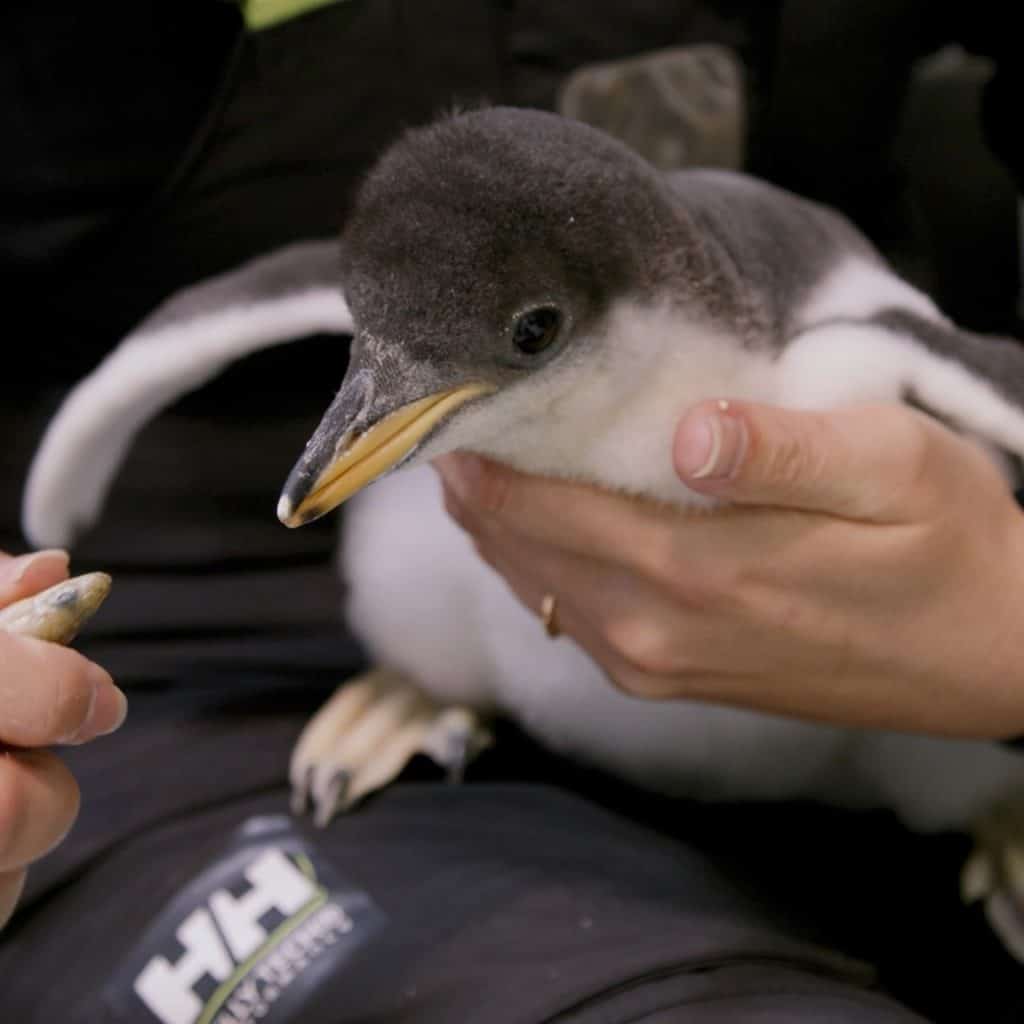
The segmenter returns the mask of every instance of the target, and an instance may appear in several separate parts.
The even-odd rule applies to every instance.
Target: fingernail
[[[66,574],[69,563],[69,556],[67,552],[59,549],[47,549],[22,555],[0,564],[0,585],[11,586],[29,582],[36,576],[48,580],[58,573]]]
[[[434,465],[445,484],[460,501],[470,503],[476,500],[483,472],[483,463],[479,457],[468,453],[451,453],[434,460]]]
[[[111,681],[108,673],[98,666],[90,666],[88,679],[93,687],[93,699],[85,721],[73,737],[65,741],[70,745],[82,744],[98,737],[107,735],[117,730],[124,723],[127,713],[127,699],[124,693]]]
[[[681,475],[692,480],[711,479],[725,479],[734,474],[742,461],[746,446],[746,428],[742,421],[736,417],[707,412],[693,417],[682,427],[676,449],[677,466]]]

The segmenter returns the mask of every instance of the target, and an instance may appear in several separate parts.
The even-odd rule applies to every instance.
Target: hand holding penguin
[[[700,699],[848,725],[962,736],[1005,737],[1024,733],[1024,670],[1012,639],[1024,632],[1024,520],[998,472],[977,448],[917,412],[893,406],[863,406],[826,413],[800,412],[753,404],[705,402],[686,414],[674,438],[674,465],[686,486],[740,506],[712,516],[688,514],[574,483],[527,476],[470,455],[448,455],[438,460],[448,508],[528,609],[538,609],[545,594],[557,595],[559,628],[581,644],[623,691],[639,697]]]

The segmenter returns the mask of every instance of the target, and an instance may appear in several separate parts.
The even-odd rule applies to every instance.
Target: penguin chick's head
[[[407,134],[383,156],[358,193],[342,238],[342,285],[356,325],[348,371],[341,388],[284,487],[277,514],[289,527],[322,516],[374,478],[428,450],[431,456],[456,446],[451,428],[472,404],[488,403],[498,393],[526,387],[556,365],[572,365],[601,334],[602,321],[616,297],[649,298],[670,279],[673,292],[685,302],[688,282],[699,280],[701,252],[683,223],[661,175],[626,147],[586,125],[539,111],[493,108],[456,116]]]

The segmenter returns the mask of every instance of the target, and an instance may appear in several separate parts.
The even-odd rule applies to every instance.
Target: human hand
[[[1024,518],[1000,473],[978,448],[917,411],[895,405],[855,407],[825,413],[792,411],[746,403],[707,403],[690,410],[679,425],[672,452],[679,477],[692,489],[731,503],[712,512],[669,508],[567,482],[529,477],[467,454],[438,459],[449,511],[527,607],[537,612],[545,594],[557,595],[558,627],[580,643],[623,691],[645,698],[690,698],[857,726],[979,737],[1006,737],[1024,733]]]
[[[55,743],[78,744],[115,730],[124,719],[127,702],[106,671],[69,648],[0,630],[0,928],[9,919],[22,889],[27,866],[45,854],[65,836],[77,815],[79,800],[77,784],[68,769],[54,754],[41,748]],[[44,551],[14,559],[0,552],[0,608],[54,585],[67,576],[68,558],[63,551]]]

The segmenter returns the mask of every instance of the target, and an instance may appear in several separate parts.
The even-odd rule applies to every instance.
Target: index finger
[[[453,510],[461,524],[473,534],[486,534],[498,530],[585,557],[640,571],[655,580],[676,572],[682,560],[694,576],[714,577],[745,556],[760,556],[766,548],[781,547],[825,518],[782,510],[729,508],[691,509],[669,506],[580,483],[526,475],[478,457],[460,455],[454,458],[447,456],[435,462],[458,508]],[[748,520],[739,530],[735,520],[742,517]]]
[[[0,553],[0,608],[34,594],[65,579],[68,575],[69,557],[67,552],[59,549],[49,549],[15,557]]]

